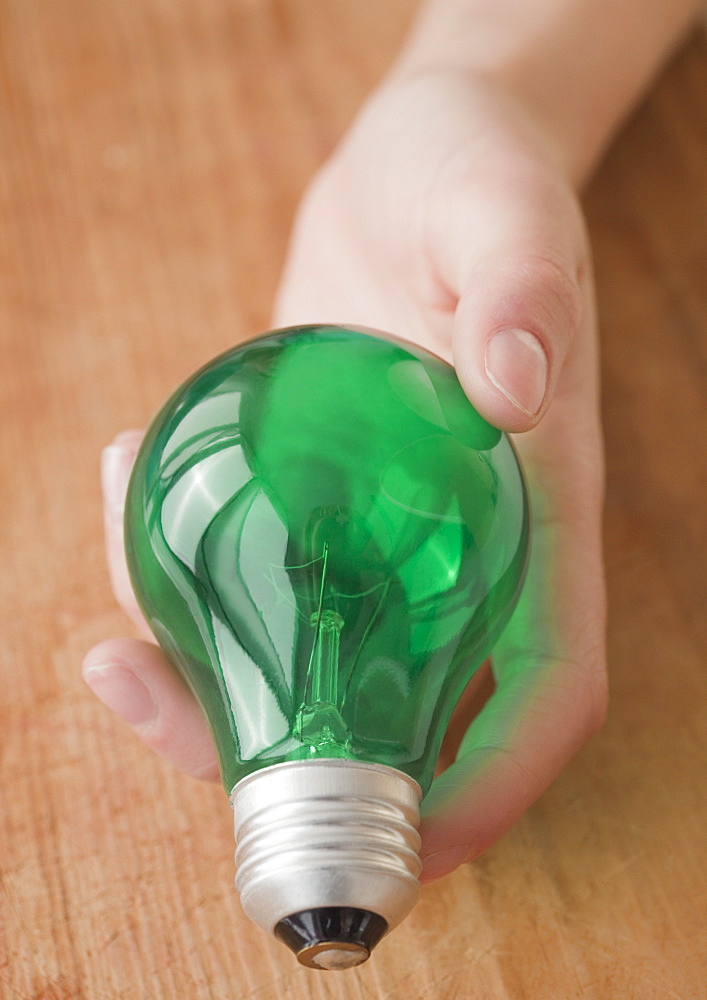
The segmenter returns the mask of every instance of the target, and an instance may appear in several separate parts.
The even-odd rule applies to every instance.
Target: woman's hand
[[[580,209],[558,152],[520,104],[492,85],[453,73],[429,72],[388,83],[364,109],[344,143],[314,182],[301,209],[277,305],[277,324],[313,321],[359,323],[394,332],[432,350],[453,363],[470,400],[490,422],[512,433],[528,477],[533,515],[531,566],[520,604],[492,658],[496,690],[466,732],[454,762],[435,781],[423,804],[423,879],[434,879],[482,852],[521,816],[604,719],[607,693],[604,641],[604,590],[600,535],[603,471],[598,395],[597,336],[589,251]]]
[[[486,81],[458,72],[432,70],[391,77],[367,103],[340,147],[315,179],[303,201],[276,306],[275,325],[312,322],[358,324],[386,330],[420,344],[453,363],[470,400],[491,423],[513,433],[528,478],[532,508],[532,557],[521,601],[493,656],[494,692],[470,723],[453,762],[437,777],[423,804],[423,880],[432,881],[482,852],[519,818],[601,723],[605,710],[604,595],[600,532],[603,473],[598,397],[597,337],[589,254],[581,213],[558,150],[520,101]],[[146,743],[184,770],[202,777],[216,777],[215,755],[203,715],[159,649],[150,643],[126,639],[107,641],[88,653],[83,672],[97,694],[132,724]],[[108,448],[104,462],[107,538],[114,588],[121,604],[137,621],[140,617],[127,579],[122,546],[122,508],[127,478],[139,437],[129,431]]]

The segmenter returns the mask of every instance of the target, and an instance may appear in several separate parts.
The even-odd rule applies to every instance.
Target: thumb
[[[436,259],[442,278],[457,300],[452,331],[453,360],[461,383],[472,402],[486,419],[503,430],[522,433],[536,425],[550,404],[567,357],[582,325],[585,310],[583,273],[587,270],[588,253],[582,218],[573,193],[563,183],[544,176],[529,183],[527,178],[496,187],[481,205],[473,189],[447,193],[447,204],[455,203],[455,217],[438,232]]]
[[[500,258],[487,260],[472,273],[461,296],[455,317],[453,336],[454,363],[462,386],[482,414],[494,425],[513,432],[525,431],[536,425],[550,404],[565,361],[578,332],[580,312],[579,262],[553,261],[523,248],[509,247]]]

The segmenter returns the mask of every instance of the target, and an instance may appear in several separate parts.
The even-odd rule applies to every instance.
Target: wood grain
[[[606,540],[611,608],[612,705],[607,725],[509,836],[479,860],[429,889],[413,914],[362,969],[331,977],[305,970],[245,920],[233,888],[231,817],[224,793],[177,775],[141,747],[84,689],[78,672],[82,654],[94,641],[129,629],[112,601],[103,560],[97,466],[99,449],[121,428],[143,424],[176,384],[215,353],[266,327],[293,211],[303,187],[386,67],[412,13],[410,0],[365,5],[352,0],[5,0],[0,9],[2,64],[0,118],[0,421],[0,614],[0,998],[29,1000],[200,998],[218,1000],[422,1000],[703,1000],[707,997],[705,843],[705,376],[707,313],[707,44],[699,33],[677,55],[618,139],[585,199],[595,252],[602,326],[608,473]]]

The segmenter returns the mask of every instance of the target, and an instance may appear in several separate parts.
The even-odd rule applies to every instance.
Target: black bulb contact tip
[[[340,970],[354,967],[364,963],[387,930],[387,922],[377,914],[367,910],[351,907],[321,907],[298,912],[280,921],[273,932],[296,956],[301,965],[318,970]]]

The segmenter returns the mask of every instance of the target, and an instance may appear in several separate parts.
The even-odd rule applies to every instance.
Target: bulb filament
[[[340,634],[345,620],[336,612],[328,610],[323,612],[320,611],[312,615],[311,623],[316,627],[316,632],[310,662],[309,673],[311,680],[312,701],[317,702],[326,702],[335,706],[338,695],[339,652]]]
[[[340,633],[344,625],[344,619],[336,610],[324,609],[329,546],[325,542],[322,559],[322,570],[317,609],[310,617],[310,623],[315,631],[307,674],[307,689],[309,696],[298,711],[295,732],[299,740],[308,747],[311,754],[344,755],[351,742],[351,735],[338,710]]]

